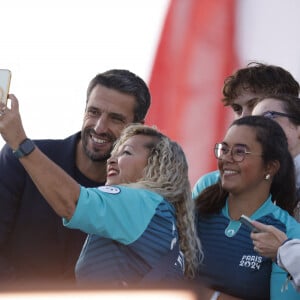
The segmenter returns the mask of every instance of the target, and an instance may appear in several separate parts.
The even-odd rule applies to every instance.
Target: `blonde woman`
[[[186,278],[193,279],[202,254],[195,227],[193,202],[191,199],[187,160],[180,146],[152,127],[135,124],[125,129],[116,145],[107,163],[107,186],[96,188],[85,188],[81,186],[50,160],[36,147],[28,154],[22,157],[20,161],[38,188],[59,216],[63,217],[64,226],[81,230],[89,234],[76,266],[77,280],[82,283],[130,286],[145,282],[159,283]],[[3,137],[14,151],[27,138],[23,128],[19,112],[17,99],[11,94],[11,109],[3,107],[3,113],[0,119],[0,130]]]

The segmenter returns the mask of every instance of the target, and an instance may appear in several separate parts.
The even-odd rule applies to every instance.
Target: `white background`
[[[11,90],[19,99],[22,118],[27,134],[30,138],[63,138],[81,129],[86,97],[86,91],[89,81],[98,73],[114,68],[121,68],[128,69],[148,81],[162,25],[169,1],[165,0],[49,0],[0,0],[0,30],[1,34],[0,47],[0,68],[9,68],[12,72]],[[0,146],[5,144],[0,136]]]
[[[12,72],[11,90],[19,99],[22,118],[28,136],[32,138],[62,138],[80,130],[86,98],[85,94],[88,83],[97,73],[113,68],[126,68],[136,73],[148,83],[156,49],[169,0],[25,0],[0,0],[0,30],[1,34],[0,47],[0,68],[9,68]],[[300,81],[300,0],[239,0],[237,4],[237,45],[242,66],[252,60],[281,65],[287,69]],[[0,147],[4,142],[0,138]]]

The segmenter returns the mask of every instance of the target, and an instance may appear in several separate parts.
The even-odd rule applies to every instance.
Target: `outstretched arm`
[[[20,158],[20,162],[24,167],[41,193],[56,212],[60,216],[70,219],[74,213],[76,205],[80,192],[80,185],[58,166],[54,163],[36,147],[29,155]],[[3,138],[10,147],[15,151],[19,146],[27,137],[23,127],[19,110],[18,99],[13,95],[9,95],[11,102],[11,110],[1,104],[0,107],[0,132]]]

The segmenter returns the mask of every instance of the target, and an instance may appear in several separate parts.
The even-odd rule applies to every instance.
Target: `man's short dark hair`
[[[87,102],[90,95],[95,86],[100,85],[117,91],[129,95],[134,95],[136,102],[134,114],[134,122],[140,122],[144,120],[148,110],[150,106],[151,98],[149,90],[147,84],[139,77],[135,74],[127,70],[121,69],[112,69],[105,72],[97,74],[90,82],[87,91]]]

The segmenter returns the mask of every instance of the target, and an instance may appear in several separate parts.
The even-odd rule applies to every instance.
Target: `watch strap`
[[[35,145],[33,141],[27,138],[23,141],[22,141],[18,148],[15,150],[13,150],[13,154],[18,158],[20,158],[30,154],[35,148]]]

